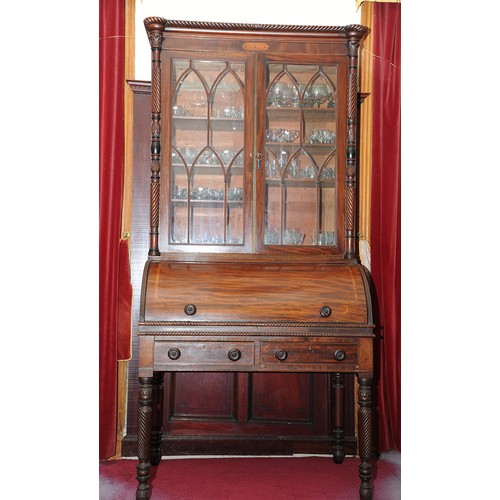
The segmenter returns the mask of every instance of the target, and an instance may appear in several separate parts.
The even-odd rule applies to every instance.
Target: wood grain
[[[232,264],[228,263],[214,264],[191,264],[171,263],[163,261],[151,261],[146,279],[146,288],[143,299],[141,319],[149,321],[226,321],[230,322],[249,321],[357,322],[364,323],[368,322],[367,296],[358,265],[328,265]],[[194,304],[197,313],[189,317],[183,310],[187,304]],[[333,313],[328,317],[322,317],[320,311],[323,306],[329,306]]]

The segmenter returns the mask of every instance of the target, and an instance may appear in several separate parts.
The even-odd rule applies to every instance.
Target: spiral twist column
[[[358,378],[359,385],[358,388],[358,403],[359,407],[358,414],[358,433],[360,462],[359,469],[359,476],[361,481],[360,488],[360,499],[365,500],[372,500],[372,487],[370,482],[372,477],[371,452],[372,448],[372,381],[368,378]]]
[[[358,52],[360,41],[364,34],[364,31],[357,29],[347,31],[348,72],[347,99],[347,130],[346,165],[346,219],[345,223],[346,239],[344,258],[348,259],[352,259],[356,257],[356,185],[357,153],[357,121],[358,99]]]
[[[159,226],[160,175],[161,137],[161,54],[163,40],[163,36],[166,20],[154,17],[156,18],[147,18],[144,22],[151,48],[151,61],[152,67],[151,90],[152,105],[151,124],[151,181],[150,190],[151,194],[150,199],[150,244],[149,255],[154,256],[160,255],[158,244]]]
[[[153,377],[139,377],[139,397],[138,420],[138,454],[139,462],[136,468],[136,477],[138,481],[138,485],[136,495],[137,500],[150,499],[150,488],[149,484],[151,461],[151,445],[152,415],[153,383]]]

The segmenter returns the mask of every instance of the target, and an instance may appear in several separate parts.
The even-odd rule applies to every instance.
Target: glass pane
[[[322,166],[320,176],[320,212],[319,229],[316,242],[317,245],[323,245],[336,246],[337,214],[336,208],[337,204],[336,170],[335,165],[336,159],[336,155],[330,155],[325,161]]]
[[[214,84],[219,75],[224,71],[226,67],[226,63],[222,61],[208,61],[196,60],[192,62],[192,67],[196,70],[200,77],[205,83],[207,89],[210,89]]]
[[[172,60],[172,154],[171,211],[169,240],[172,244],[244,245],[243,208],[244,189],[243,176],[244,141],[245,64],[237,62],[196,60]]]
[[[190,194],[190,235],[189,242],[197,244],[224,244],[224,171],[213,150],[207,148],[202,153],[192,171]]]
[[[267,181],[266,184],[266,200],[265,198],[266,207],[264,237],[264,243],[268,245],[277,245],[281,244],[281,234],[282,230],[281,225],[281,219],[280,215],[282,210],[282,187],[279,182]]]
[[[336,146],[337,117],[335,109],[336,103],[337,65],[323,65],[274,63],[267,65],[266,100],[266,115],[265,214],[264,243],[270,245],[293,245],[336,246],[335,235],[337,229]]]
[[[236,156],[230,166],[230,170],[227,177],[228,181],[227,200],[227,227],[226,242],[229,244],[243,244],[243,170],[242,166],[243,162],[243,151]]]
[[[287,183],[284,194],[285,198],[283,236],[283,244],[288,245],[311,245],[313,242],[313,237],[317,232],[317,219],[318,221],[317,211],[318,193],[315,184],[305,181]]]
[[[219,76],[211,90],[212,102],[212,113],[214,117],[223,118],[243,118],[244,114],[243,88],[243,84],[236,73],[232,69],[228,63],[227,67]]]
[[[182,154],[173,147],[172,156],[172,207],[171,205],[172,214],[171,239],[173,243],[187,243],[188,217],[188,196],[189,192],[188,177],[188,171],[186,163]]]

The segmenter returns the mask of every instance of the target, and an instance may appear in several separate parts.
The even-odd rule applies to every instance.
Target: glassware
[[[288,168],[288,173],[289,177],[295,178],[299,178],[300,169],[296,158],[295,158],[293,159],[292,159]]]
[[[300,177],[302,178],[315,179],[316,177],[316,171],[314,167],[315,166],[310,165],[308,166],[303,168],[300,173],[301,174]]]
[[[288,160],[288,152],[283,150],[279,152],[278,163],[282,171],[286,167]]]
[[[321,104],[326,101],[326,100],[328,96],[328,88],[326,84],[314,84],[312,88],[312,93],[313,103],[317,105],[319,108]]]
[[[291,143],[295,141],[299,136],[300,132],[299,130],[291,130],[280,128],[271,128],[266,131],[266,141],[268,142],[287,143]]]
[[[189,113],[187,109],[183,106],[179,106],[175,105],[177,106],[173,106],[172,110],[174,116],[189,116]]]
[[[288,245],[301,245],[303,242],[305,235],[305,234],[298,231],[298,230],[294,228],[292,229],[288,229],[284,231],[283,236],[283,244]]]
[[[182,199],[187,199],[187,189],[185,188],[180,188],[179,186],[175,185],[173,189],[172,195],[173,199],[178,199],[176,200]],[[181,194],[181,190],[184,189],[185,191],[185,198]]]
[[[219,155],[221,158],[224,164],[229,164],[233,158],[235,152],[229,149],[225,149],[221,151],[219,151]]]
[[[327,129],[313,129],[311,133],[308,138],[308,142],[312,144],[333,144],[335,140],[336,136],[335,132],[331,130]]]
[[[270,179],[277,178],[278,176],[278,168],[276,164],[276,160],[274,159],[268,160],[266,163],[266,177]]]
[[[239,201],[243,199],[243,188],[241,187],[230,187],[228,191],[228,195],[227,196],[228,200],[235,201]]]
[[[281,138],[282,138],[281,142],[288,143],[294,142],[299,136],[299,130],[291,130],[283,129],[281,134]]]
[[[326,231],[322,232],[320,231],[317,236],[313,242],[315,244],[321,246],[333,246],[335,243],[335,233],[332,231]]]
[[[283,82],[275,82],[271,88],[269,89],[268,98],[268,103],[270,106],[279,107],[281,104],[281,96],[283,88]]]
[[[206,115],[207,105],[206,95],[204,91],[194,91],[193,94],[191,104],[191,109],[194,116],[202,116]]]
[[[279,245],[280,243],[280,232],[275,230],[266,230],[264,234],[264,243],[267,245]]]
[[[318,83],[314,83],[306,89],[304,96],[304,106],[308,107],[310,106],[314,107],[315,106],[319,108],[321,104],[325,102],[331,94],[329,91],[329,88],[327,84]]]
[[[329,168],[325,168],[322,170],[321,179],[334,179],[335,176],[335,172],[334,168],[330,167]]]

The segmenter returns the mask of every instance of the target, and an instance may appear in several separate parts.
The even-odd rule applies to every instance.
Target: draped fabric
[[[360,108],[359,135],[359,169],[358,176],[359,208],[359,251],[361,263],[369,270],[371,269],[371,259],[370,242],[371,230],[370,223],[371,201],[372,143],[372,91],[373,69],[373,38],[371,34],[373,26],[373,10],[371,2],[366,2],[361,10],[361,25],[368,27],[369,31],[361,46],[360,55],[360,92],[366,95]]]
[[[400,343],[401,329],[400,226],[400,181],[401,157],[400,138],[401,126],[400,103],[400,61],[401,57],[400,28],[400,3],[373,3],[373,82],[372,95],[373,111],[371,221],[371,272],[377,297],[380,328],[378,350],[380,372],[377,390],[378,397],[379,451],[401,450],[401,364]]]
[[[356,10],[358,10],[362,3],[363,4],[365,2],[374,2],[393,3],[401,3],[401,0],[356,0]]]
[[[132,289],[128,242],[120,239],[119,248],[119,267],[118,300],[117,329],[117,360],[122,361],[127,361],[131,359],[132,355],[132,328],[131,324],[132,314],[132,297],[133,289]]]
[[[100,143],[99,154],[99,264],[100,268],[99,291],[99,459],[107,459],[115,454],[117,426],[117,381],[118,355],[128,355],[127,350],[121,347],[118,341],[124,335],[119,335],[119,326],[128,324],[122,313],[128,314],[127,306],[128,294],[127,273],[129,268],[127,243],[120,240],[122,197],[124,169],[124,57],[125,38],[124,0],[100,0],[99,122]]]

